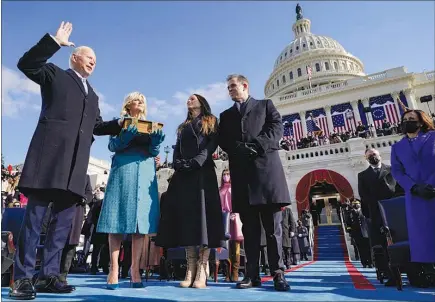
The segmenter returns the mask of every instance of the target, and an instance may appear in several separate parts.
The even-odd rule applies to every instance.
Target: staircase
[[[316,257],[318,261],[343,261],[345,258],[345,251],[343,245],[344,239],[341,230],[340,231],[341,226],[337,226],[318,226],[316,232],[317,230],[317,257]]]

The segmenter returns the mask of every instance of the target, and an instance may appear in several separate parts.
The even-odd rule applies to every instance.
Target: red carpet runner
[[[342,246],[344,253],[344,257],[345,265],[350,276],[354,284],[355,289],[364,290],[376,290],[376,289],[365,276],[360,273],[355,267],[349,259],[349,257],[346,246],[345,239],[342,228],[340,228],[340,234],[341,232],[340,238]]]

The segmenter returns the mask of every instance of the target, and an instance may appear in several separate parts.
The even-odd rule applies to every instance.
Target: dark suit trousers
[[[70,270],[76,251],[76,249],[77,245],[69,245],[69,244],[64,247],[62,253],[60,265],[60,273],[59,278],[62,282],[67,280],[67,276]]]
[[[38,277],[42,279],[50,275],[54,275],[58,276],[60,272],[60,261],[62,251],[66,244],[71,227],[76,205],[72,197],[69,201],[54,195],[51,198],[48,193],[44,195],[38,194],[29,194],[28,199],[25,216],[20,231],[15,257],[15,261],[14,280],[33,277],[36,263],[36,249],[39,242],[43,220],[49,205],[52,200],[53,202],[51,213],[51,221],[48,226],[43,251],[42,267]]]
[[[282,218],[282,213],[279,207],[276,207],[272,205],[262,205],[258,206],[246,206],[240,213],[240,217],[243,224],[242,230],[244,237],[244,244],[247,261],[247,277],[256,278],[259,276],[259,263],[261,239],[261,222],[262,222],[266,235],[268,260],[271,273],[282,273],[281,269],[284,265],[282,259],[282,228],[281,224]]]

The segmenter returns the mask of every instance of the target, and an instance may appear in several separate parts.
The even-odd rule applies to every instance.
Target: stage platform
[[[264,283],[263,288],[240,290],[235,289],[233,283],[225,283],[220,280],[218,283],[210,282],[207,289],[186,289],[178,287],[178,281],[170,281],[148,280],[144,289],[129,289],[129,281],[121,281],[120,289],[112,291],[105,289],[106,276],[102,273],[95,276],[84,274],[71,274],[68,281],[77,287],[76,291],[70,294],[63,295],[45,294],[38,294],[35,301],[155,301],[370,301],[435,301],[435,294],[434,289],[417,289],[406,285],[401,293],[395,288],[386,288],[376,280],[375,270],[362,268],[360,264],[347,261],[313,261],[302,263],[286,273],[286,277],[292,287],[290,292],[277,292],[273,290],[273,282],[270,277],[263,277]],[[2,288],[2,301],[12,301],[7,298],[9,288]]]

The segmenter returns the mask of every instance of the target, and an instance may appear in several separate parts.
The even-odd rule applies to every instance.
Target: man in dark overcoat
[[[85,196],[86,174],[89,161],[91,143],[94,139],[92,135],[116,135],[120,132],[122,120],[103,122],[100,113],[97,95],[87,80],[95,68],[96,60],[95,53],[91,48],[82,46],[75,49],[70,58],[71,69],[64,70],[47,61],[63,46],[74,46],[69,40],[73,24],[62,22],[55,36],[47,34],[34,46],[19,59],[18,68],[30,79],[41,86],[42,104],[38,122],[27,153],[19,185],[20,191],[29,197],[24,220],[20,232],[15,258],[14,282],[8,296],[14,299],[35,299],[36,292],[63,293],[70,293],[74,288],[59,281],[60,261],[62,250],[69,234],[77,202],[81,202]],[[39,274],[39,278],[34,287],[31,282],[35,266],[36,247],[39,240],[42,220],[50,202],[53,202],[51,221],[47,231],[43,255],[43,266]]]
[[[242,222],[247,261],[247,272],[243,281],[237,284],[237,288],[261,287],[261,280],[259,276],[259,264],[261,228],[260,218],[266,232],[269,263],[271,272],[274,276],[274,288],[279,291],[286,291],[290,288],[281,269],[284,265],[282,259],[282,248],[281,207],[290,205],[290,197],[282,164],[278,153],[280,149],[279,142],[283,134],[283,126],[281,117],[271,100],[257,100],[249,95],[249,83],[245,76],[239,75],[230,75],[227,79],[229,94],[234,102],[233,106],[220,114],[220,122],[219,145],[228,154],[232,185],[233,211],[239,213]]]
[[[351,228],[350,235],[354,239],[359,252],[361,263],[365,269],[367,267],[372,268],[372,261],[370,245],[369,240],[369,234],[366,219],[361,210],[361,205],[359,201],[353,201],[353,208],[350,214],[350,224]]]
[[[382,160],[378,150],[370,148],[365,151],[365,157],[370,166],[365,170],[358,174],[358,190],[361,200],[361,207],[363,215],[368,219],[369,233],[369,239],[371,248],[377,245],[381,245],[384,250],[384,254],[388,256],[387,249],[387,243],[385,237],[381,234],[380,229],[383,224],[381,214],[378,203],[378,201],[393,198],[395,194],[397,184],[391,173],[391,166],[382,163]],[[386,284],[387,285],[393,285],[396,283],[390,278]]]
[[[283,254],[283,258],[285,266],[288,270],[291,266],[292,262],[291,247],[292,249],[292,239],[295,235],[296,227],[295,220],[292,211],[290,207],[282,207],[282,236]]]
[[[60,264],[60,273],[59,278],[61,282],[67,283],[67,276],[71,267],[76,252],[76,248],[80,242],[80,238],[82,227],[84,221],[85,215],[85,208],[86,204],[90,204],[93,199],[93,194],[90,177],[86,175],[87,181],[85,191],[86,198],[84,198],[82,203],[77,203],[76,205],[74,217],[72,221],[71,229],[66,243],[63,249]]]

